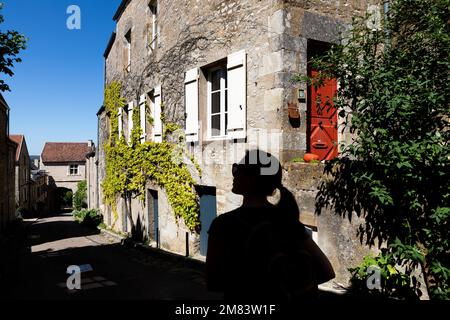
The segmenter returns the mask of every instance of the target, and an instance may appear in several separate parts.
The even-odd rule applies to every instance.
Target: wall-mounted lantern
[[[299,101],[301,102],[305,102],[306,98],[306,94],[304,89],[298,89],[297,96]]]

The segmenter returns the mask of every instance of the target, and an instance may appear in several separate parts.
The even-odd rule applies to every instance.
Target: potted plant
[[[303,158],[306,163],[308,163],[314,160],[317,161],[321,160],[320,159],[318,155],[313,153],[305,153]]]

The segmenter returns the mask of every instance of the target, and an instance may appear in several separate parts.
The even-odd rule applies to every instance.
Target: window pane
[[[215,91],[220,89],[220,83],[221,75],[222,73],[220,69],[219,70],[213,71],[211,74],[211,79],[212,91]]]
[[[211,135],[214,136],[220,136],[220,115],[213,115],[211,119]]]
[[[220,92],[215,92],[217,93],[213,93],[211,99],[211,114],[220,113],[221,109],[220,104]]]
[[[228,135],[228,129],[227,131],[228,123],[228,113],[225,113],[225,135]]]
[[[228,92],[226,89],[224,93],[225,95],[225,106],[224,106],[225,108],[225,112],[228,112]]]

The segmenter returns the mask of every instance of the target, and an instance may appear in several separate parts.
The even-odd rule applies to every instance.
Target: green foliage
[[[303,158],[304,157],[296,157],[290,160],[292,161],[289,162],[296,163],[303,163],[305,162]]]
[[[164,124],[166,121],[165,110],[165,106],[163,102],[161,102],[161,109],[160,118],[162,123]]]
[[[65,206],[72,206],[73,202],[73,192],[71,191],[66,191],[62,196],[62,205]]]
[[[118,219],[118,216],[116,204],[116,198],[117,194],[116,190],[120,190],[120,181],[116,178],[116,170],[120,164],[117,159],[117,151],[115,147],[119,142],[119,131],[118,120],[119,108],[121,108],[125,105],[126,100],[120,96],[121,84],[117,82],[113,82],[105,88],[104,99],[104,103],[105,109],[109,118],[109,137],[108,142],[104,145],[106,158],[106,178],[102,185],[105,203],[111,207],[114,216],[114,220],[112,224],[113,228]]]
[[[449,106],[450,90],[450,11],[449,0],[397,0],[391,2],[389,16],[382,31],[368,28],[365,19],[355,19],[348,35],[340,44],[334,46],[325,56],[313,59],[313,66],[322,71],[317,78],[309,81],[314,85],[320,85],[321,79],[335,77],[340,84],[335,102],[336,110],[355,138],[351,144],[342,146],[343,151],[340,158],[328,163],[324,170],[331,178],[321,185],[317,201],[317,212],[331,203],[336,213],[350,217],[352,212],[365,217],[365,223],[360,230],[361,239],[371,244],[386,242],[390,251],[401,250],[402,254],[397,258],[423,265],[431,297],[437,299],[450,298],[449,278],[450,258],[450,202],[450,172],[449,168],[450,144],[450,110]]]
[[[16,210],[16,214],[20,214],[21,215],[26,212],[26,208],[22,207],[18,207]]]
[[[167,136],[165,135],[170,134],[180,129],[181,128],[178,124],[170,122],[166,123],[165,122],[164,129],[164,136]]]
[[[194,165],[198,173],[200,178],[201,178],[203,173],[201,168],[198,162],[195,158],[194,155],[190,155],[190,159],[191,161]]]
[[[87,182],[85,181],[80,181],[77,185],[77,190],[74,195],[73,198],[73,206],[75,210],[80,210],[87,205],[86,200],[87,202]]]
[[[352,275],[349,291],[351,294],[359,296],[366,295],[384,298],[394,298],[418,300],[422,294],[419,288],[420,285],[415,276],[411,275],[410,272],[406,273],[399,268],[399,263],[403,260],[397,258],[389,249],[382,249],[381,253],[375,257],[371,255],[364,257],[362,264],[354,268],[348,269]],[[380,272],[380,290],[374,289],[368,291],[367,284],[367,280],[374,275],[375,268]]]
[[[7,75],[11,77],[14,75],[13,68],[15,63],[19,63],[23,60],[17,57],[21,50],[26,49],[26,38],[22,35],[16,31],[9,30],[5,32],[0,32],[0,50],[1,54],[0,61],[0,72]],[[4,92],[6,91],[10,91],[9,85],[5,83],[4,79],[0,79],[0,91]],[[3,15],[0,14],[0,24],[4,22]],[[3,7],[3,3],[0,3],[0,11]]]
[[[105,146],[106,158],[106,176],[102,185],[105,202],[112,207],[117,218],[116,201],[117,197],[125,195],[130,196],[140,196],[141,202],[145,200],[146,183],[148,178],[166,190],[169,202],[177,219],[182,217],[186,225],[191,230],[196,230],[199,226],[199,209],[198,198],[194,188],[195,182],[191,176],[187,167],[180,159],[180,154],[183,150],[165,140],[161,143],[147,142],[143,143],[139,142],[141,132],[138,109],[133,112],[133,121],[135,125],[132,131],[131,144],[127,143],[123,137],[118,140],[118,122],[113,119],[118,117],[117,109],[124,105],[124,101],[120,96],[120,84],[114,83],[105,89],[105,106],[110,117],[111,129],[110,127],[111,137]]]
[[[103,216],[99,214],[99,211],[94,209],[92,210],[80,209],[82,210],[73,210],[72,214],[77,222],[86,226],[90,228],[96,228],[102,224],[103,222]]]
[[[149,105],[148,104],[146,100],[145,104],[145,108],[146,112],[145,111],[147,122],[151,125],[155,124],[154,123],[154,118],[152,116]]]

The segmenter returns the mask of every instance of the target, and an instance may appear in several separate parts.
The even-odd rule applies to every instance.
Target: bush
[[[73,192],[71,191],[67,191],[62,197],[62,204],[64,207],[69,206],[72,204],[73,198]]]
[[[24,215],[26,215],[27,211],[25,208],[21,207],[20,207],[16,209],[16,218],[19,219],[23,219]]]
[[[74,210],[72,213],[74,217],[77,222],[90,228],[96,228],[101,224],[103,223],[103,216],[96,210],[95,209],[91,210],[81,209],[83,210]]]
[[[400,299],[417,300],[422,296],[421,285],[416,277],[414,276],[412,271],[404,272],[406,268],[411,268],[411,265],[404,264],[403,261],[394,255],[392,251],[388,249],[382,249],[380,254],[374,257],[371,255],[366,256],[361,264],[354,268],[348,269],[351,274],[350,286],[347,292],[357,297],[366,297],[386,299]],[[374,276],[374,270],[378,270],[380,278],[379,289],[370,289],[367,282]]]
[[[85,181],[80,181],[77,186],[77,190],[74,195],[73,200],[73,205],[75,210],[81,210],[82,208],[86,208],[87,194],[87,182]]]

